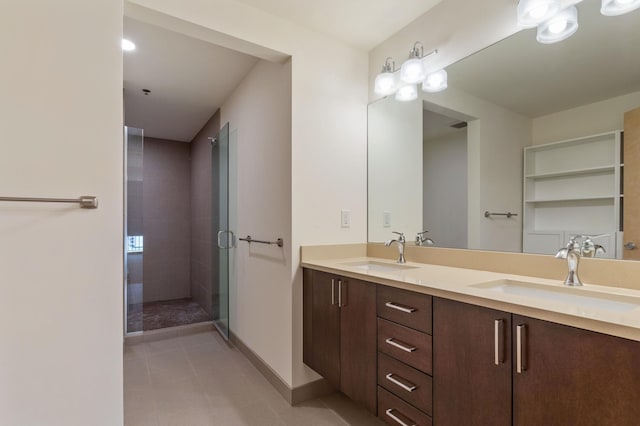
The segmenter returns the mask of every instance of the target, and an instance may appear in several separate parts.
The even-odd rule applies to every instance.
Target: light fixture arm
[[[384,73],[388,72],[391,73],[398,71],[395,66],[395,62],[392,57],[387,57],[383,65],[381,72]]]

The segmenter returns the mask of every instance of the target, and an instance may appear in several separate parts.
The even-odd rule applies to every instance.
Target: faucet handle
[[[430,231],[426,230],[424,231],[416,233],[419,235],[422,235],[429,232]]]
[[[395,231],[392,231],[392,233],[399,235],[399,240],[403,242],[405,241],[405,238],[404,233]]]

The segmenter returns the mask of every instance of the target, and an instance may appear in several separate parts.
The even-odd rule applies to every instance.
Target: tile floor
[[[125,426],[161,426],[170,425],[189,426],[212,425],[220,426],[253,425],[260,426],[281,425],[338,425],[379,426],[383,423],[339,393],[291,407],[238,350],[226,344],[216,331],[206,331],[198,333],[124,346],[124,392]]]

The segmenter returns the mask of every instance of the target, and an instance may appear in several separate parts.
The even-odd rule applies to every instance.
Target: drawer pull
[[[385,414],[399,424],[403,426],[416,426],[416,423],[411,420],[410,419],[410,423],[407,423],[400,419],[400,418],[393,414],[393,410],[394,412],[396,410],[392,408],[385,411]]]
[[[527,369],[525,357],[526,347],[526,324],[516,326],[516,373],[520,374]]]
[[[413,392],[418,387],[407,381],[409,383],[408,385],[403,383],[399,380],[395,378],[394,378],[392,373],[390,373],[385,376],[387,380],[388,380],[405,390],[409,392]]]
[[[406,346],[402,344],[397,342],[392,338],[388,338],[384,341],[388,344],[398,348],[406,352],[413,352],[417,350],[417,348],[415,347]]]
[[[494,321],[494,361],[495,365],[500,365],[504,361],[503,356],[503,352],[502,344],[504,340],[503,336],[504,330],[504,319],[499,319]]]
[[[397,304],[393,302],[386,302],[385,305],[387,307],[398,310],[405,313],[412,313],[418,310],[416,308],[406,307]]]

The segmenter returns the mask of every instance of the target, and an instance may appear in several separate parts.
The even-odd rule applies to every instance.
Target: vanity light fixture
[[[388,57],[383,65],[381,73],[376,76],[375,81],[374,88],[374,92],[379,95],[386,96],[392,94],[396,91],[397,87],[397,76],[393,73],[395,73],[395,63],[392,58]]]
[[[439,92],[444,90],[448,87],[447,80],[447,74],[446,70],[442,69],[428,74],[422,84],[422,91],[432,93]]]
[[[532,28],[547,20],[559,12],[561,8],[561,4],[560,0],[520,0],[517,9],[517,22],[519,26],[526,28]]]
[[[447,72],[443,69],[431,72],[425,66],[424,60],[429,57],[439,52],[436,49],[424,55],[422,43],[416,41],[410,52],[408,60],[404,62],[399,71],[395,67],[395,63],[391,57],[387,57],[380,73],[376,77],[374,83],[374,92],[378,95],[387,96],[395,93],[395,99],[399,101],[409,101],[417,99],[418,95],[418,90],[417,85],[422,83],[422,90],[426,92],[438,92],[447,88]]]
[[[606,16],[615,16],[627,13],[640,8],[640,0],[602,0],[601,13]]]
[[[576,6],[571,6],[563,10],[544,22],[538,25],[537,30],[537,41],[544,44],[549,44],[558,42],[566,39],[575,33],[579,27],[578,22],[578,12]]]

